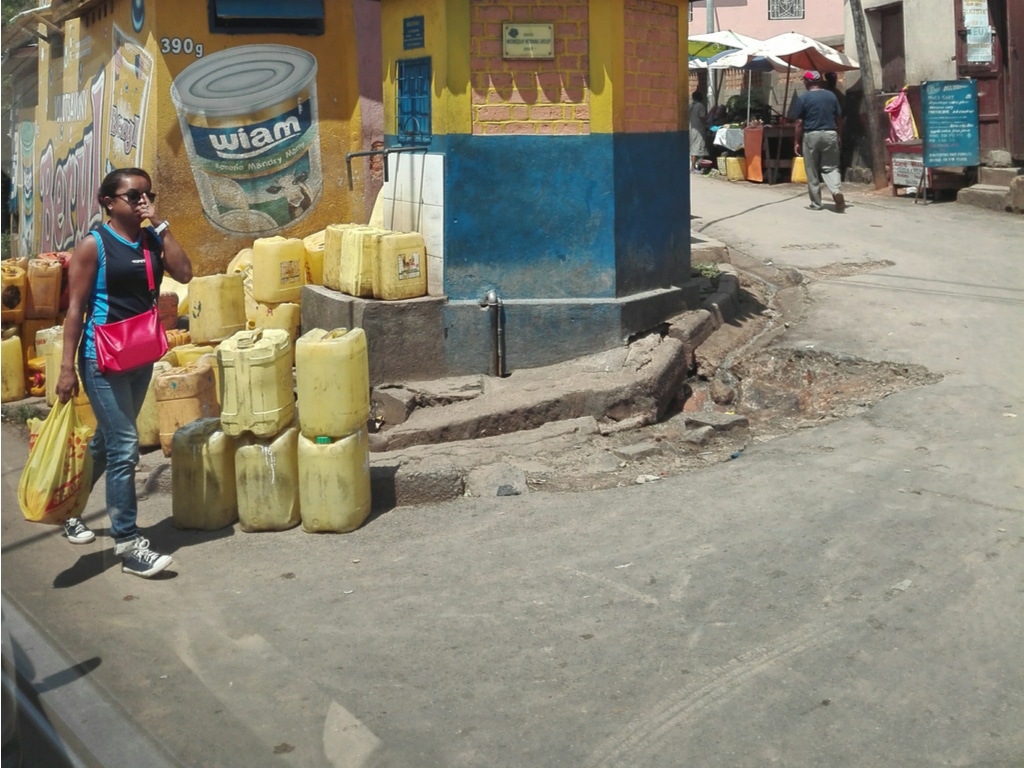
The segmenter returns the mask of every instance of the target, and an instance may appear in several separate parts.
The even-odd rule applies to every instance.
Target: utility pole
[[[714,10],[714,0],[706,0],[706,33],[712,33],[715,31]],[[716,102],[715,97],[714,76],[714,72],[709,68],[707,70],[708,94],[707,105],[709,110]]]
[[[850,9],[852,14],[858,59],[860,64],[861,84],[864,96],[867,115],[868,130],[871,153],[873,178],[876,190],[887,186],[885,152],[880,140],[879,109],[871,60],[868,45],[864,13],[861,0],[849,0]]]

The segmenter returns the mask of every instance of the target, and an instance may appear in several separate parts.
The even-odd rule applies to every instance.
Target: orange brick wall
[[[471,0],[470,18],[473,133],[481,135],[517,134],[577,135],[590,133],[589,91],[588,0],[559,0],[557,5],[548,0]],[[555,58],[551,60],[502,60],[502,23],[511,21],[525,23],[554,23]]]
[[[677,6],[646,0],[627,0],[625,7],[624,40],[625,76],[624,133],[666,132],[679,130],[678,80],[678,60],[679,54],[677,16]]]

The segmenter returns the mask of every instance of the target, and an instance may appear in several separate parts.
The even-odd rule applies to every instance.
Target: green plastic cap
[[[315,442],[317,445],[330,444],[332,439],[328,436],[317,436]]]

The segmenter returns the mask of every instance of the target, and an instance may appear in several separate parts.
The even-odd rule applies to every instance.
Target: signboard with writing
[[[505,22],[503,26],[503,59],[554,59],[554,25],[541,23],[522,24]]]
[[[899,153],[894,152],[891,157],[892,185],[897,186],[908,186],[915,187],[919,186],[924,169],[923,160],[921,154]]]
[[[403,50],[413,50],[425,47],[425,28],[424,15],[403,18]]]
[[[924,137],[924,166],[930,168],[945,166],[972,166],[980,164],[978,109],[978,89],[976,80],[926,82],[922,87],[922,104]]]

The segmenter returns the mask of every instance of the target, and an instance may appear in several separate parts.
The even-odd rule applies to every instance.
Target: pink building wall
[[[835,37],[843,38],[844,33],[844,0],[804,0],[804,19],[768,20],[769,0],[714,0],[715,31],[728,29],[758,39],[763,39],[787,32],[794,31],[816,39]],[[697,0],[691,5],[692,15],[689,26],[690,35],[705,33],[707,29],[706,0]]]

